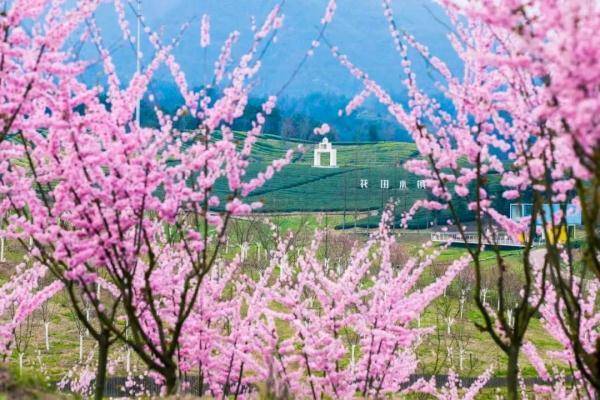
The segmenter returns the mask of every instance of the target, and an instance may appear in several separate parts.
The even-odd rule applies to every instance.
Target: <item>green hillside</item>
[[[379,223],[379,211],[392,199],[396,204],[396,213],[398,221],[402,212],[408,211],[415,201],[426,196],[428,191],[417,187],[418,177],[407,172],[402,166],[405,161],[419,156],[414,143],[394,142],[362,143],[332,143],[337,150],[338,168],[316,168],[312,166],[314,143],[297,140],[287,140],[271,135],[262,135],[255,144],[252,155],[253,162],[248,169],[246,179],[250,179],[266,169],[272,160],[283,157],[287,149],[303,144],[305,152],[294,159],[293,163],[278,173],[262,187],[249,195],[248,201],[259,201],[263,203],[262,212],[340,212],[346,214],[346,226],[374,227]],[[425,227],[435,220],[442,223],[450,218],[449,212],[445,211],[435,213],[422,211],[417,214],[411,223],[412,227]],[[217,183],[214,191],[224,200],[229,192],[227,184],[224,180]],[[471,218],[465,204],[458,204],[458,210],[465,221]],[[488,189],[493,191],[498,189],[498,176],[490,176]],[[373,216],[354,221],[353,216],[366,211],[373,211]],[[505,205],[499,195],[497,209],[502,210]],[[235,134],[241,145],[245,135],[239,132]],[[406,181],[406,189],[400,189],[400,181]]]
[[[416,178],[407,174],[402,168],[377,166],[373,167],[347,167],[331,169],[323,168],[315,168],[303,163],[297,163],[286,167],[264,186],[249,196],[253,200],[261,200],[264,204],[264,211],[326,211],[361,210],[376,209],[391,196],[400,197],[410,203],[425,191],[416,189]],[[253,176],[268,165],[264,163],[254,163],[248,172],[249,176]],[[403,179],[407,180],[408,190],[402,191],[398,189],[399,181]],[[381,179],[389,180],[390,189],[381,189]],[[226,183],[217,186],[217,191],[227,193]],[[368,186],[362,189],[360,185],[361,179],[368,179]]]
[[[332,143],[337,150],[338,168],[314,168],[312,164],[314,143],[296,140],[287,140],[271,135],[262,135],[254,146],[252,155],[253,161],[248,171],[248,178],[254,176],[265,169],[272,160],[282,157],[288,149],[302,145],[305,151],[294,158],[294,162],[285,168],[272,179],[250,196],[250,200],[258,200],[264,203],[263,211],[270,212],[305,211],[321,211],[366,210],[377,209],[392,195],[402,195],[409,202],[418,197],[419,193],[416,189],[416,178],[407,174],[400,166],[402,162],[417,154],[415,144],[398,142],[362,143]],[[403,179],[408,181],[408,191],[398,191],[399,183]],[[225,194],[227,190],[226,183],[222,181],[216,188],[218,192]],[[389,189],[381,189],[381,179],[389,180]],[[361,179],[368,179],[367,188],[361,188]],[[242,144],[244,133],[236,133],[236,137]]]

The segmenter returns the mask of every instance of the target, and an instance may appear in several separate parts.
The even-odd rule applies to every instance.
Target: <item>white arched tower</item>
[[[331,144],[326,137],[314,148],[314,160],[313,167],[328,168],[337,168],[337,150],[333,148]],[[329,165],[321,165],[321,156],[324,152],[329,154]]]

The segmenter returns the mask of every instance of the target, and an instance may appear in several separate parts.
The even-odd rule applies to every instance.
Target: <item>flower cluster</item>
[[[413,259],[403,266],[393,266],[391,260],[394,241],[388,227],[390,214],[386,214],[380,228],[366,244],[353,248],[348,264],[333,266],[320,255],[323,236],[319,233],[308,248],[294,260],[287,249],[292,237],[281,239],[276,249],[271,252],[268,266],[254,279],[240,272],[240,258],[222,264],[210,278],[202,282],[203,295],[195,306],[184,328],[181,344],[181,366],[184,371],[199,371],[203,387],[213,396],[240,395],[253,385],[266,382],[295,397],[319,399],[322,395],[350,399],[358,393],[375,397],[401,390],[418,365],[414,349],[429,329],[414,327],[414,322],[432,300],[438,297],[469,261],[465,258],[452,264],[440,279],[424,287],[418,287],[419,279],[436,256],[435,252],[421,259]],[[164,276],[176,276],[179,272],[170,269]],[[163,320],[168,320],[170,312],[166,307]],[[168,291],[165,296],[176,298]],[[166,297],[160,304],[168,304]],[[181,265],[178,259],[174,265]]]
[[[201,32],[200,41],[200,46],[203,48],[208,47],[210,44],[210,17],[206,14],[205,13],[202,17],[201,21],[200,34]]]

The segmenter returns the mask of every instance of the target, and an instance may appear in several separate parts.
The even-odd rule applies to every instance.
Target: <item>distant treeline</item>
[[[315,141],[321,139],[314,134],[314,129],[324,123],[328,123],[331,127],[331,131],[328,135],[329,139],[336,141],[370,142],[394,140],[399,141],[412,141],[408,133],[398,126],[386,110],[373,101],[368,102],[349,116],[344,114],[340,116],[350,100],[347,96],[319,93],[314,93],[304,97],[279,99],[277,106],[267,118],[263,132],[280,136],[284,138],[295,138],[305,140]],[[141,106],[141,119],[143,126],[158,126],[158,121],[153,110],[155,105],[168,114],[172,114],[184,103],[175,86],[166,83],[153,88],[154,103],[144,99]],[[251,129],[252,123],[266,98],[254,97],[249,100],[243,116],[237,119],[233,125],[233,129],[243,131]],[[192,129],[197,127],[197,122],[190,114],[179,117],[175,125],[179,129]],[[214,98],[218,97],[214,91],[209,91],[209,95]]]

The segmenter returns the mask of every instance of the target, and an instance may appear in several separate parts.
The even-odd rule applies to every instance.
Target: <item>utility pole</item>
[[[138,75],[141,73],[141,0],[137,0],[137,26],[136,49],[136,71]],[[137,126],[140,127],[140,122],[141,114],[140,116],[141,102],[141,98],[137,100],[136,114],[136,118]]]
[[[347,229],[346,228],[346,223],[347,203],[347,174],[344,174],[344,203],[343,222],[343,230]]]

